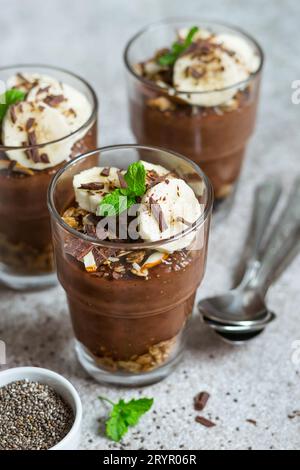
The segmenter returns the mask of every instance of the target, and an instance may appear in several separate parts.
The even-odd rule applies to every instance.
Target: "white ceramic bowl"
[[[59,374],[47,369],[35,367],[20,367],[9,369],[0,372],[0,388],[10,383],[15,381],[27,379],[31,381],[36,381],[50,386],[69,404],[73,411],[75,419],[72,427],[68,433],[60,442],[49,450],[72,450],[77,449],[80,440],[82,417],[82,406],[80,398],[74,387],[69,381]]]

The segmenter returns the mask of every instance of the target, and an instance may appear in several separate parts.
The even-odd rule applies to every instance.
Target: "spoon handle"
[[[251,285],[258,288],[264,295],[272,283],[276,280],[297,255],[300,249],[300,177],[298,177],[294,184],[286,206],[282,212],[262,253],[260,267],[256,276]]]
[[[282,191],[280,181],[272,179],[265,182],[257,187],[254,200],[252,218],[250,224],[249,233],[247,239],[246,247],[247,267],[242,280],[240,287],[245,286],[256,274],[260,265],[260,259],[262,248],[262,244],[267,229],[269,225],[269,221],[279,199]]]

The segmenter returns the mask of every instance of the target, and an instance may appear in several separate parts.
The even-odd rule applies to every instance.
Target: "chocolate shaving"
[[[48,93],[48,92],[50,88],[50,86],[45,86],[47,87],[41,88],[37,91],[37,95],[45,92]]]
[[[104,183],[98,182],[89,182],[91,183],[87,183],[81,184],[81,185],[79,189],[92,190],[96,190],[94,191],[100,190],[104,188]]]
[[[192,66],[188,66],[190,67],[187,67],[185,72],[187,76],[190,76],[196,79],[198,79],[202,77],[205,74],[204,71],[202,71],[200,72],[193,67]]]
[[[110,168],[105,168],[101,171],[100,175],[105,176],[105,177],[109,176],[110,172]]]
[[[48,95],[43,101],[48,105],[52,107],[55,107],[65,100],[65,97],[62,95]]]
[[[66,242],[65,247],[65,252],[70,255],[77,259],[79,261],[91,251],[92,244],[91,246],[91,244],[79,239],[75,238],[70,239]]]
[[[149,201],[151,206],[151,211],[158,224],[160,232],[162,232],[168,228],[168,226],[164,217],[164,215],[160,205],[151,197],[150,197]]]
[[[35,119],[33,118],[29,118],[26,123],[25,128],[27,132],[29,131],[35,122]]]
[[[147,177],[146,175],[147,181],[147,189],[149,189],[163,181],[167,183],[165,184],[169,184],[169,180],[167,179],[171,174],[172,176],[172,172],[170,172],[164,175],[159,176],[155,171],[152,170],[147,172]]]
[[[26,152],[27,156],[35,163],[39,163],[41,160],[40,161],[40,156],[37,148],[27,149]],[[35,131],[31,131],[29,132],[28,133],[28,143],[33,146],[37,145],[37,141]]]
[[[110,257],[115,255],[116,254],[116,250],[111,249],[107,248],[94,247],[93,250],[93,254],[96,264],[97,268],[101,265],[102,265],[104,261],[105,261]]]
[[[40,156],[40,160],[41,162],[46,164],[49,163],[50,163],[50,161],[48,155],[46,153],[42,153]]]
[[[19,71],[16,75],[20,80],[26,83],[31,83],[23,76],[25,75],[22,75]]]
[[[120,172],[122,171],[118,171],[118,177],[120,185],[120,186],[122,189],[126,189],[127,188],[127,184],[124,178],[124,175]]]
[[[195,421],[200,424],[204,426],[205,427],[210,428],[215,426],[217,425],[210,420],[202,416],[196,416]]]
[[[246,422],[247,422],[254,425],[255,427],[257,424],[256,420],[251,419],[247,419]]]
[[[194,406],[195,410],[200,411],[202,411],[205,407],[207,403],[210,396],[207,392],[203,391],[205,392],[201,392],[194,397]]]
[[[8,171],[12,171],[10,172],[14,171],[15,166],[17,165],[17,161],[13,160],[12,159],[9,163],[8,167]]]
[[[15,107],[13,104],[10,108],[10,114],[11,120],[13,123],[14,124],[16,123],[17,119]]]

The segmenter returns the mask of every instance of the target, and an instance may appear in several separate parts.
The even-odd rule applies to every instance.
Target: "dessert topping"
[[[168,179],[168,183],[163,181],[148,189],[142,199],[139,210],[138,218],[139,232],[142,239],[151,242],[173,237],[187,229],[186,223],[193,224],[201,214],[201,206],[198,201],[193,190],[184,180],[175,177]],[[158,250],[167,251],[174,251],[182,249],[190,245],[194,237],[193,232],[175,241],[171,242],[164,246],[158,248]]]
[[[61,139],[69,132],[67,124],[64,118],[53,109],[45,105],[41,106],[31,102],[23,102],[14,106],[14,115],[12,120],[11,113],[6,113],[2,125],[2,140],[5,146],[20,147],[18,150],[10,150],[6,152],[8,156],[11,160],[15,160],[23,166],[38,170],[54,166],[60,163],[70,154],[72,143],[66,139],[52,144],[46,145],[39,149],[37,145]],[[34,146],[27,151],[22,148],[27,145]],[[41,159],[42,154],[47,154],[47,159],[44,155]]]
[[[217,106],[227,102],[236,94],[237,90],[234,85],[247,80],[251,74],[257,70],[259,64],[257,55],[254,50],[245,39],[229,34],[222,34],[218,35],[211,35],[207,40],[196,36],[192,45],[186,52],[179,57],[174,66],[173,77],[173,82],[175,89],[179,92],[188,92],[186,93],[179,93],[181,97],[191,104],[203,106]]]
[[[8,86],[12,88],[7,90],[0,105],[0,121],[2,121],[2,144],[8,147],[24,147],[27,143],[38,146],[27,152],[21,149],[7,151],[8,158],[19,162],[23,166],[37,170],[42,170],[59,164],[70,157],[75,137],[68,137],[73,132],[77,131],[89,118],[91,114],[91,107],[85,95],[68,85],[47,76],[35,74],[17,74],[8,80]],[[26,133],[34,129],[35,133],[34,144],[30,142],[32,135],[27,139]],[[48,144],[50,145],[39,150],[38,145]]]
[[[260,61],[259,55],[255,47],[245,38],[236,33],[215,33],[193,26],[192,28],[179,30],[177,34],[177,39],[168,50],[162,49],[156,52],[154,56],[148,60],[139,64],[139,68],[135,67],[135,71],[141,76],[155,82],[166,96],[151,98],[146,102],[149,106],[157,108],[162,112],[170,110],[174,107],[175,103],[182,104],[187,103],[198,106],[209,107],[224,105],[232,100],[239,90],[243,90],[247,85],[246,80],[259,69]]]
[[[192,44],[193,38],[199,29],[196,25],[190,29],[185,37],[177,41],[172,44],[171,50],[165,53],[163,52],[158,58],[158,63],[161,65],[173,65],[181,54]]]

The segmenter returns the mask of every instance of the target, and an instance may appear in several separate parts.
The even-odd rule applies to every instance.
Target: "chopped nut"
[[[77,229],[78,229],[79,225],[78,221],[73,217],[69,217],[70,216],[66,217],[62,217],[63,221],[72,228]]]
[[[147,104],[151,107],[156,108],[163,112],[166,111],[174,110],[175,108],[174,104],[167,98],[162,96],[160,97],[148,100]]]
[[[141,277],[145,277],[145,279],[148,275],[148,271],[146,270],[144,270],[132,268],[131,271],[134,275]]]
[[[160,264],[163,260],[167,259],[169,255],[165,253],[157,252],[155,252],[150,255],[142,266],[142,268],[141,266],[142,271],[150,269]]]
[[[125,273],[126,271],[125,267],[123,265],[119,265],[115,267],[114,266],[114,271],[118,273]]]
[[[138,263],[138,264],[142,262],[145,256],[146,252],[143,250],[139,251],[134,251],[127,255],[126,260],[129,263]]]
[[[112,371],[123,370],[133,373],[143,373],[154,369],[162,365],[168,359],[171,353],[172,355],[173,349],[176,344],[177,337],[175,336],[170,339],[150,346],[148,351],[140,356],[134,355],[128,360],[115,360],[109,356],[102,356],[104,357],[95,356],[96,362],[103,367]],[[104,347],[99,349],[103,351]]]
[[[82,217],[88,214],[88,212],[83,209],[82,209],[79,207],[69,207],[64,213],[62,217],[75,217],[82,216]]]

